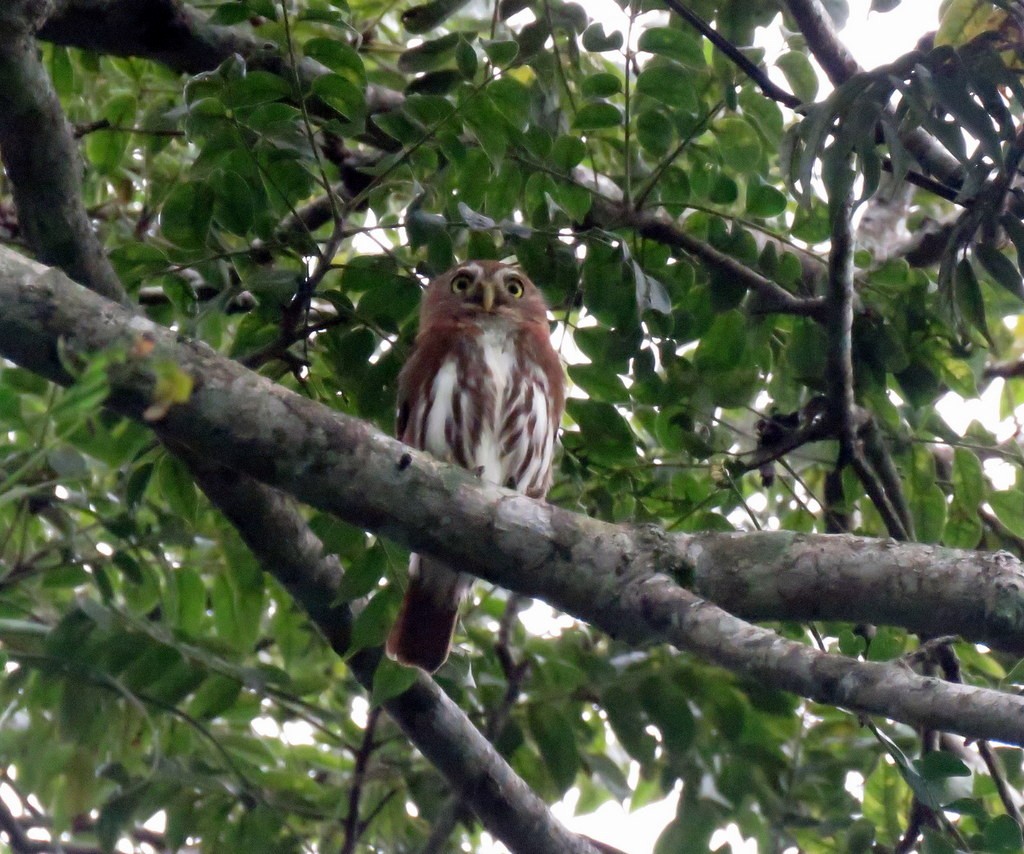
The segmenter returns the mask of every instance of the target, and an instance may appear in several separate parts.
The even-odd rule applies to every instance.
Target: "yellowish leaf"
[[[194,386],[194,380],[192,376],[179,368],[177,364],[170,362],[161,362],[155,366],[156,382],[154,389],[152,403],[143,413],[143,418],[148,421],[157,421],[165,417],[172,405],[185,403],[189,400]]]

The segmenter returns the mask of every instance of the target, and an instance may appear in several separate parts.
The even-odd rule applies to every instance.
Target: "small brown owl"
[[[542,498],[550,486],[554,445],[564,406],[564,378],[559,358],[551,343],[545,300],[535,285],[516,267],[493,261],[469,261],[432,280],[423,296],[416,347],[399,375],[397,436],[405,443],[477,473],[482,479]],[[400,613],[387,641],[387,653],[398,660],[433,673],[447,658],[460,604],[472,577],[441,563],[412,554],[410,562],[410,580]]]

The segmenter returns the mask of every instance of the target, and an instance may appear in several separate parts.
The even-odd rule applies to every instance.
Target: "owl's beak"
[[[480,292],[481,304],[485,312],[491,312],[495,299],[495,287],[494,282],[488,279],[480,283]]]

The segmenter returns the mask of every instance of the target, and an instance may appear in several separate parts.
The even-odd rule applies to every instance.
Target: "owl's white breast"
[[[514,371],[516,358],[513,326],[503,318],[497,317],[480,322],[482,333],[477,340],[482,360],[490,375],[493,391],[491,411],[483,413],[482,429],[479,444],[476,450],[476,466],[482,478],[493,483],[503,484],[509,473],[505,469],[501,447],[500,429]]]

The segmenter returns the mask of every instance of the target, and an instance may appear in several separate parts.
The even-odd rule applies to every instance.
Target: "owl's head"
[[[424,295],[421,316],[421,324],[442,318],[473,320],[489,317],[502,317],[516,321],[535,321],[546,322],[546,303],[538,288],[515,266],[490,260],[464,262],[431,281]]]

